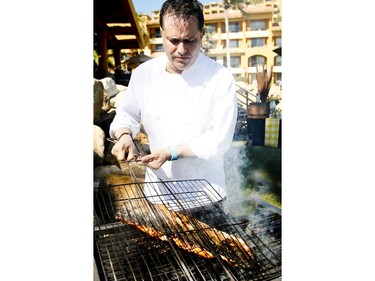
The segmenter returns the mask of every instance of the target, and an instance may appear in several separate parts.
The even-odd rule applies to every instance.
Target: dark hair
[[[186,21],[192,17],[196,18],[198,21],[198,28],[199,30],[203,29],[204,24],[203,7],[201,3],[196,0],[168,0],[163,3],[161,9],[159,19],[160,26],[163,27],[163,21],[164,15],[169,14],[175,15],[176,17],[184,19]]]

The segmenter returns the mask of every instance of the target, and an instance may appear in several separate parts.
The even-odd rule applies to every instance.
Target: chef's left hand
[[[143,163],[147,163],[149,166],[150,167],[155,170],[159,169],[165,162],[171,159],[171,153],[169,149],[159,149],[152,153],[144,156],[140,159]]]

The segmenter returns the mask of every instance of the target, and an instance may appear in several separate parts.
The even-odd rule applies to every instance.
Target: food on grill
[[[122,223],[131,225],[143,232],[162,241],[171,241],[179,247],[187,251],[209,259],[219,257],[232,266],[239,266],[245,268],[256,268],[256,264],[253,252],[243,239],[239,238],[234,235],[211,227],[195,218],[183,214],[179,212],[171,211],[163,205],[159,204],[151,204],[144,198],[133,200],[126,200],[116,215],[116,219]]]

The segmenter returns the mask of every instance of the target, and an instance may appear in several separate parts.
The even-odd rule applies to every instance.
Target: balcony
[[[222,47],[224,46],[220,46],[218,47],[213,49],[209,49],[208,55],[221,55],[225,56],[227,51],[227,48]],[[242,48],[230,48],[230,55],[243,55],[245,54],[245,50]]]
[[[162,38],[160,37],[158,38],[150,38],[150,44],[162,44]]]
[[[270,31],[268,30],[258,30],[254,31],[246,31],[246,38],[260,38],[269,37],[270,35]]]
[[[230,70],[232,74],[242,74],[244,73],[244,69],[240,67],[231,67]]]
[[[243,37],[243,33],[241,32],[237,32],[235,33],[229,33],[229,39],[242,39]],[[226,39],[227,33],[221,33],[221,39]]]

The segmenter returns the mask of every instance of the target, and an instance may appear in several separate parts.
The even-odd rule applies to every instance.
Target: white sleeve
[[[112,138],[114,137],[114,132],[119,129],[125,127],[131,130],[133,139],[140,130],[140,116],[139,97],[137,96],[137,92],[134,81],[138,78],[132,74],[128,87],[125,91],[118,103],[116,110],[116,114],[110,126],[109,133]]]

